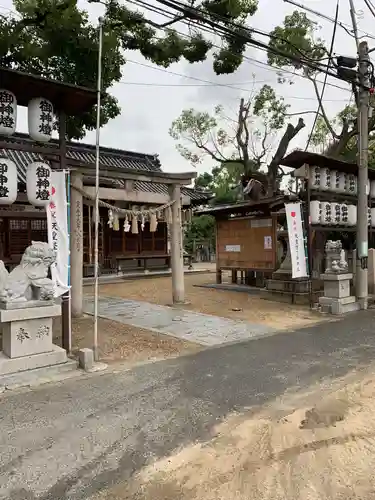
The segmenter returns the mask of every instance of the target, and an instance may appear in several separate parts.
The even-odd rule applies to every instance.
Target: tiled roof
[[[161,172],[161,166],[157,155],[151,155],[101,147],[100,152],[100,162],[102,166],[114,167],[120,170],[125,169],[129,169],[140,172]],[[32,153],[9,149],[0,149],[0,157],[6,157],[12,160],[17,164],[19,181],[25,184],[27,167],[32,161],[46,161],[41,154]],[[67,157],[73,159],[78,160],[91,166],[95,163],[95,146],[81,143],[67,143]],[[168,194],[168,185],[159,183],[142,181],[134,181],[134,187],[135,191],[151,192],[163,194]],[[212,197],[205,192],[190,188],[182,187],[182,194],[190,196],[192,203],[204,202]],[[20,142],[30,141],[28,136],[19,134]],[[117,179],[112,179],[113,184],[118,185],[123,185],[122,181]],[[57,145],[57,141],[50,141],[49,145]]]
[[[137,171],[161,172],[161,166],[157,155],[152,155],[125,151],[111,148],[100,147],[100,162],[102,166],[112,167],[120,169],[129,169]],[[42,154],[28,153],[15,150],[0,150],[0,156],[6,156],[16,162],[19,168],[19,179],[24,182],[26,175],[27,165],[33,161],[45,161]],[[88,164],[95,164],[95,146],[88,144],[69,142],[67,145],[67,157],[71,159],[78,160]],[[20,139],[20,143],[32,142],[28,136],[24,134],[16,134]],[[51,140],[47,145],[54,146],[58,146],[57,140]]]

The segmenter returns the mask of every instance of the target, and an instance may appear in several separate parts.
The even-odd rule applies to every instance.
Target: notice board
[[[236,218],[217,221],[217,268],[253,270],[264,271],[274,271],[276,264],[276,250],[277,246],[276,227],[276,218],[272,217],[262,217],[252,218]]]

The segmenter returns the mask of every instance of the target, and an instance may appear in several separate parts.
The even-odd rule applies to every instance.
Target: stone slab
[[[99,316],[133,326],[147,329],[207,346],[213,346],[245,340],[275,333],[275,329],[264,325],[242,321],[236,321],[224,318],[166,306],[162,306],[145,302],[128,300],[119,298],[99,296]],[[89,314],[93,314],[94,308],[93,297],[85,296],[84,311]]]
[[[45,317],[41,318],[31,319],[2,323],[3,350],[4,354],[10,358],[14,358],[49,352],[52,351],[52,330],[53,326],[51,317]]]
[[[27,370],[31,370],[49,366],[57,365],[62,363],[66,363],[68,360],[65,350],[58,346],[54,345],[53,344],[51,352],[16,358],[10,358],[0,351],[0,380],[2,375],[7,375],[19,372],[23,372]]]
[[[0,309],[10,310],[19,309],[23,309],[35,307],[48,306],[55,305],[56,303],[55,301],[51,300],[41,302],[40,300],[30,300],[32,301],[16,302],[6,302],[0,301]]]
[[[325,297],[323,296],[319,298],[319,303],[322,305],[328,305],[334,303],[332,302],[338,303],[342,305],[345,305],[355,303],[356,299],[354,296],[352,296],[341,298]]]
[[[78,369],[78,364],[76,360],[68,359],[65,362],[49,366],[42,367],[30,370],[13,373],[6,375],[0,375],[0,389],[5,388],[10,390],[19,388],[20,387],[29,386],[33,387],[41,384],[63,380],[73,377],[84,375],[84,371]]]
[[[329,297],[336,298],[344,298],[350,296],[350,279],[335,281],[330,281],[324,280],[324,295],[329,298]]]
[[[27,308],[9,309],[11,310],[0,309],[0,322],[5,323],[13,321],[34,319],[46,317],[56,317],[61,315],[61,307],[58,303],[53,305]]]
[[[320,279],[321,279],[325,281],[333,281],[350,280],[353,278],[353,274],[351,273],[336,274],[332,273],[325,273],[320,275]]]

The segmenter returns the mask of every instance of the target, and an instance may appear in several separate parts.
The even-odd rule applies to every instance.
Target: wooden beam
[[[134,203],[147,204],[153,204],[162,205],[169,202],[169,195],[167,194],[147,192],[130,190],[122,189],[117,189],[101,187],[99,189],[99,198],[103,200],[107,199],[108,200],[125,201]],[[95,187],[88,186],[84,186],[83,190],[87,193],[89,199],[95,197]]]
[[[129,180],[147,182],[153,182],[163,184],[176,185],[190,185],[192,181],[196,176],[196,173],[180,174],[177,176],[174,174],[169,174],[158,172],[143,172],[131,170],[119,169],[110,169],[100,167],[100,178],[109,178],[125,180]],[[94,171],[90,168],[72,165],[71,161],[68,157],[68,165],[84,175],[92,176]]]
[[[54,146],[44,146],[36,144],[20,142],[20,139],[18,139],[18,142],[12,142],[11,137],[8,141],[0,140],[0,149],[10,150],[14,150],[33,153],[39,154],[48,155],[49,159],[55,161],[59,161],[60,151],[58,147]]]

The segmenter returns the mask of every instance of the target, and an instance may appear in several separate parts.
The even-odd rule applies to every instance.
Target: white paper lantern
[[[348,222],[349,226],[356,226],[357,222],[357,207],[354,205],[348,205]]]
[[[11,92],[7,90],[1,89],[0,92],[0,134],[10,136],[14,134],[16,130],[17,112],[17,103],[16,96]]]
[[[341,221],[341,207],[339,203],[331,203],[332,225],[340,225]]]
[[[337,190],[341,193],[345,193],[347,188],[348,176],[346,173],[342,172],[340,172],[339,175],[339,190]]]
[[[47,142],[51,139],[53,128],[53,106],[51,102],[43,98],[33,98],[28,105],[28,125],[30,137],[36,141],[41,142]]]
[[[331,189],[331,171],[327,168],[322,168],[320,172],[321,178],[321,189],[324,191],[330,191]]]
[[[321,181],[320,168],[315,166],[314,166],[309,169],[309,185],[311,189],[320,190],[321,186]]]
[[[51,197],[51,169],[48,164],[41,162],[33,162],[28,166],[26,179],[28,200],[33,206],[46,206],[50,203]]]
[[[357,194],[357,176],[350,174],[349,173],[347,183],[347,187],[346,192],[347,190],[348,194],[355,195]]]
[[[340,205],[341,213],[341,224],[344,226],[348,226],[349,224],[349,220],[348,205],[346,204],[342,204]]]
[[[17,170],[17,166],[13,161],[6,158],[0,158],[0,205],[6,205],[11,204],[15,202],[17,198],[17,189],[18,185]]]
[[[371,226],[374,227],[375,227],[375,208],[372,208],[371,211]]]
[[[367,180],[366,189],[366,195],[369,196],[370,194],[370,189],[371,185],[369,180]]]
[[[367,216],[368,225],[371,225],[371,207],[368,207],[367,211],[367,215],[368,217]]]
[[[335,192],[339,192],[340,190],[340,172],[336,171],[337,170],[332,170],[331,173],[331,190]]]
[[[315,200],[310,202],[310,212],[311,224],[320,224],[321,222],[322,212],[322,208],[321,204],[322,203],[317,200]]]
[[[321,220],[323,225],[331,225],[333,224],[332,207],[330,202],[322,202],[322,216]]]

